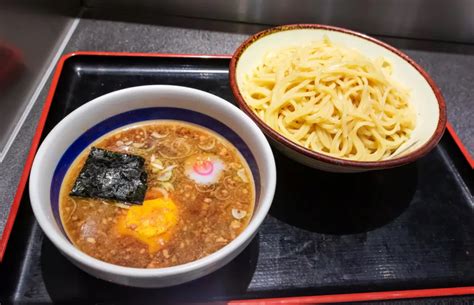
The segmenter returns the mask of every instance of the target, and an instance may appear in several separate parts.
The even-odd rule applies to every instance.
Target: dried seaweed
[[[147,174],[145,170],[145,161],[142,157],[130,154],[114,152],[94,147],[92,147],[85,163],[78,176],[70,193],[73,196],[108,199],[115,200],[126,203],[142,204],[144,199],[147,188]]]

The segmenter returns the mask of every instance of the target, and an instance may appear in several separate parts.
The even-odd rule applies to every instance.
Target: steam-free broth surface
[[[193,261],[210,254],[226,245],[242,232],[252,215],[255,200],[253,179],[247,164],[236,148],[225,139],[211,131],[191,124],[175,121],[155,121],[126,128],[109,134],[96,141],[92,146],[110,151],[136,155],[144,158],[147,177],[147,189],[144,204],[133,204],[97,198],[87,198],[70,195],[71,190],[86,160],[91,148],[86,149],[72,165],[65,177],[60,194],[60,212],[63,225],[70,239],[76,247],[88,254],[101,260],[123,266],[146,268],[156,268],[177,265]]]

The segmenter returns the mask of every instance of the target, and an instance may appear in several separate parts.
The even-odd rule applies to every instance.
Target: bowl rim
[[[240,108],[255,121],[260,128],[269,136],[274,140],[295,151],[307,157],[323,162],[339,166],[361,169],[374,169],[395,167],[412,162],[425,155],[435,147],[440,140],[446,127],[447,119],[445,101],[438,86],[425,70],[406,54],[392,46],[379,40],[362,33],[340,27],[318,24],[289,24],[287,25],[282,25],[261,31],[251,36],[241,44],[232,56],[229,67],[229,76],[231,89],[235,97]],[[437,126],[433,134],[425,144],[416,150],[402,157],[387,160],[375,161],[358,161],[350,160],[334,157],[308,149],[301,145],[276,132],[254,113],[244,99],[240,92],[237,82],[236,73],[237,65],[242,55],[249,46],[256,41],[264,37],[277,32],[296,30],[302,29],[312,29],[337,32],[358,37],[380,46],[393,53],[408,63],[427,81],[435,96],[438,103],[439,111],[439,116]]]
[[[263,221],[267,215],[272,203],[276,187],[276,167],[274,157],[269,144],[262,132],[255,123],[238,108],[222,98],[210,93],[197,89],[182,86],[170,85],[144,85],[117,90],[98,97],[79,107],[63,118],[46,136],[36,154],[31,171],[29,185],[30,201],[34,215],[45,234],[58,249],[66,256],[86,267],[104,274],[140,279],[176,276],[197,272],[209,268],[235,253],[239,253],[248,242],[254,237]],[[106,262],[93,257],[80,250],[69,241],[65,241],[62,237],[68,237],[55,229],[56,222],[54,218],[49,217],[47,209],[43,208],[41,202],[36,195],[40,192],[38,181],[42,180],[42,175],[39,171],[40,164],[47,155],[53,140],[59,136],[64,126],[70,124],[79,119],[88,111],[92,111],[98,103],[113,103],[115,96],[144,92],[150,94],[159,94],[159,91],[166,91],[166,90],[190,94],[206,99],[211,103],[206,107],[221,107],[225,111],[233,112],[233,117],[238,116],[246,124],[253,137],[259,138],[262,151],[264,164],[268,172],[268,179],[261,189],[260,203],[262,207],[258,213],[254,212],[255,217],[251,219],[247,226],[236,238],[220,249],[202,258],[186,263],[170,267],[156,268],[139,268],[122,266]],[[52,171],[57,164],[52,164]],[[189,280],[196,278],[192,276]]]

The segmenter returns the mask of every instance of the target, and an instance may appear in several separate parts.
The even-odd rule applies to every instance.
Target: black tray
[[[448,132],[438,146],[427,156],[412,164],[395,169],[358,174],[332,174],[310,169],[292,161],[274,150],[278,173],[277,189],[273,205],[256,238],[240,256],[223,268],[206,277],[177,287],[158,289],[142,289],[122,287],[96,279],[79,270],[66,260],[42,233],[32,214],[27,191],[23,194],[19,213],[4,260],[0,267],[0,302],[23,303],[75,302],[114,303],[124,302],[145,303],[180,302],[283,297],[434,288],[465,287],[460,289],[434,290],[429,293],[407,293],[405,297],[448,294],[473,294],[474,274],[473,174]],[[228,58],[203,58],[90,54],[84,53],[66,57],[55,89],[42,137],[66,115],[89,100],[109,92],[132,86],[151,84],[170,84],[187,86],[207,91],[234,102],[228,83]],[[455,300],[474,301],[472,297],[459,298]]]

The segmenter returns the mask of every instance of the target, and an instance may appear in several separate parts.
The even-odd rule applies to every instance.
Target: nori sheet
[[[142,204],[144,199],[147,188],[147,174],[145,170],[145,159],[140,156],[109,151],[100,148],[92,147],[85,163],[78,176],[69,195],[75,196],[93,198],[99,198],[115,200],[125,203]]]

